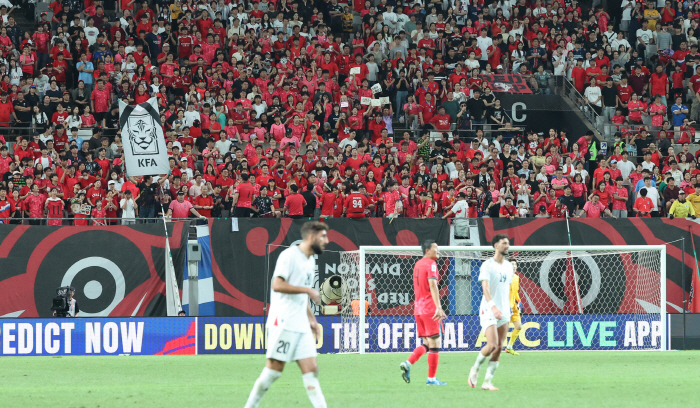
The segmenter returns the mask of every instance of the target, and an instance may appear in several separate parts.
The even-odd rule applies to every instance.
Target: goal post
[[[517,350],[667,350],[670,337],[666,312],[666,247],[662,245],[638,246],[510,246],[508,258],[516,261],[519,278],[523,328],[515,344]],[[411,351],[418,343],[413,316],[413,266],[423,256],[420,246],[361,246],[359,250],[340,252],[340,262],[346,271],[343,275],[345,290],[340,304],[340,353],[400,352]],[[441,304],[448,316],[443,325],[442,349],[446,351],[477,351],[485,342],[478,316],[482,293],[478,277],[481,264],[493,255],[493,247],[445,246],[439,248],[438,271]],[[569,290],[572,284],[577,285],[577,290]]]

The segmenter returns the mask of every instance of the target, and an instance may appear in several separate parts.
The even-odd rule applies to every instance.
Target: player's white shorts
[[[272,359],[284,362],[291,362],[313,357],[317,357],[316,344],[313,334],[310,332],[296,332],[285,330],[279,327],[273,326],[267,328],[267,347],[266,357]]]
[[[485,310],[481,309],[480,312],[480,323],[482,330],[492,325],[496,325],[496,328],[509,323],[511,315],[507,313],[502,312],[501,319],[496,319],[494,315],[492,310]]]

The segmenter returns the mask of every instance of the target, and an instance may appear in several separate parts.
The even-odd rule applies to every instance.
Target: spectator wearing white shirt
[[[555,76],[563,76],[568,67],[567,62],[567,57],[562,46],[558,46],[556,50],[552,56],[552,61],[554,69],[553,72]]]
[[[584,91],[584,95],[587,99],[589,104],[598,115],[600,115],[602,111],[602,91],[596,82],[594,77],[591,81],[590,86]]]
[[[397,14],[393,10],[393,6],[388,4],[386,7],[387,11],[383,13],[383,20],[385,24],[389,26],[392,33],[396,33],[397,28],[398,18]]]
[[[619,27],[620,31],[627,32],[629,28],[629,26],[631,19],[631,14],[636,2],[633,0],[622,0],[621,6],[622,12],[621,22]]]
[[[449,171],[449,175],[450,179],[454,180],[459,178],[460,177],[460,173],[464,170],[462,163],[463,162],[457,161],[454,162],[450,161],[446,165],[446,166]],[[451,152],[450,159],[451,160],[452,160],[452,155],[454,154],[456,159],[456,154]]]
[[[423,40],[423,26],[422,22],[418,21],[416,23],[416,29],[411,32],[411,38],[413,42],[413,43],[417,44],[422,38]]]
[[[457,201],[449,211],[442,216],[442,219],[444,219],[453,214],[454,214],[454,218],[468,218],[468,207],[469,209],[468,203],[466,199],[466,193],[460,192],[457,197]]]
[[[637,45],[637,49],[640,55],[646,56],[647,45],[648,46],[655,43],[655,33],[651,31],[648,27],[648,21],[643,19],[642,27],[636,31],[636,36],[638,41]]]
[[[97,37],[99,33],[99,29],[95,27],[94,26],[94,20],[91,16],[87,21],[87,26],[83,30],[88,41],[89,46],[92,46],[96,41]]]
[[[485,68],[486,62],[488,59],[488,48],[492,46],[493,42],[491,37],[488,37],[487,28],[481,28],[481,35],[477,39],[477,45],[481,50],[481,56],[480,60],[483,61],[481,69]]]
[[[617,38],[615,38],[611,41],[610,42],[610,46],[612,47],[613,51],[619,51],[621,45],[625,45],[625,50],[629,50],[630,48],[630,42],[625,38],[624,38],[622,33],[620,32],[621,33],[617,33]]]
[[[232,144],[232,141],[227,139],[221,139],[215,143],[215,147],[219,152],[219,157],[223,157],[226,153],[228,153]]]
[[[355,132],[353,129],[348,135],[348,137],[340,142],[339,147],[340,151],[345,151],[345,147],[348,145],[352,146],[352,150],[353,149],[357,148],[358,143],[355,139]]]
[[[267,106],[266,102],[263,101],[261,96],[257,95],[255,95],[253,99],[255,101],[252,105],[253,110],[256,112],[256,118],[260,118],[261,115],[267,111]]]
[[[534,7],[532,10],[532,14],[535,18],[539,18],[539,16],[547,16],[547,11],[546,7]]]
[[[624,185],[630,186],[629,176],[636,168],[635,164],[628,160],[629,153],[625,150],[622,154],[622,159],[617,164],[617,168],[619,169],[624,180]]]
[[[124,198],[120,200],[120,207],[122,210],[122,225],[128,225],[136,223],[137,207],[134,199],[130,190],[126,190],[124,193]]]
[[[402,31],[405,31],[405,24],[410,21],[410,17],[407,15],[403,13],[403,11],[402,7],[398,7],[396,11],[397,21],[395,32],[398,33]],[[408,43],[406,43],[406,46],[408,46]]]
[[[644,184],[636,194],[636,198],[642,197],[641,196],[640,192],[642,188],[646,189],[647,193],[647,197],[650,198],[654,205],[652,212],[652,217],[656,216],[658,217],[660,198],[658,190],[654,185],[652,187],[651,178],[647,176],[643,179]]]
[[[195,110],[195,104],[188,104],[187,109],[184,114],[184,126],[192,126],[195,120],[201,120],[200,113],[199,111]]]

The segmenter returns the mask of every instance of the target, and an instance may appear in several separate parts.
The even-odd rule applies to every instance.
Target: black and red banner
[[[162,224],[145,224],[129,226],[82,227],[17,226],[0,225],[0,317],[51,317],[51,308],[56,288],[69,285],[76,288],[76,297],[83,317],[96,316],[167,316],[165,300],[165,231]],[[179,287],[182,287],[185,253],[189,223],[168,223],[171,248]]]
[[[231,220],[217,220],[211,223],[210,232],[216,311],[216,316],[264,316],[264,308],[269,292],[269,280],[280,252],[300,240],[300,229],[305,221],[288,219],[238,219],[238,231],[232,232]],[[449,226],[447,222],[439,219],[418,220],[410,219],[396,219],[390,223],[388,219],[375,218],[361,220],[333,219],[326,221],[330,228],[328,235],[330,242],[323,254],[317,258],[320,282],[340,272],[340,251],[357,250],[360,245],[385,246],[417,246],[427,239],[433,239],[440,245],[447,245],[449,241]]]
[[[487,82],[492,91],[498,93],[512,93],[531,94],[532,92],[530,88],[521,75],[515,74],[493,74],[489,75],[483,74],[478,76],[484,81]]]
[[[569,220],[572,245],[599,245],[613,247],[617,245],[658,245],[667,244],[666,270],[667,276],[667,313],[677,313],[682,311],[684,287],[685,299],[689,300],[692,277],[696,270],[695,251],[700,251],[700,224],[685,219],[649,218],[605,219],[582,219]],[[632,257],[626,258],[621,256],[617,259],[610,259],[611,265],[618,265],[619,275],[605,281],[595,299],[598,309],[605,309],[611,313],[639,313],[649,303],[658,305],[658,287],[652,272],[635,267],[649,262]],[[511,220],[486,218],[479,221],[481,245],[489,245],[495,234],[508,234],[512,245],[535,246],[568,245],[566,221],[537,218]],[[526,291],[533,292],[536,299],[567,299],[566,285],[560,284],[561,279],[551,279],[550,294],[543,291],[543,275],[539,273],[526,274],[525,279],[521,279],[521,287]],[[592,286],[590,266],[582,262],[576,271],[582,279],[581,296],[585,296]],[[567,304],[557,305],[554,301],[539,305],[538,313],[566,313]],[[629,273],[634,265],[635,275]],[[681,268],[683,259],[685,263],[685,269]],[[684,244],[685,257],[682,250]]]

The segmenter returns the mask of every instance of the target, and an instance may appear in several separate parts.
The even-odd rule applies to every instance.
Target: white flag
[[[156,98],[151,98],[149,101],[135,106],[119,101],[121,135],[123,140],[124,160],[128,176],[135,176],[169,174],[170,170],[166,147]]]
[[[174,266],[168,237],[166,235],[165,256],[166,300],[167,316],[177,316],[182,309],[179,289]]]

